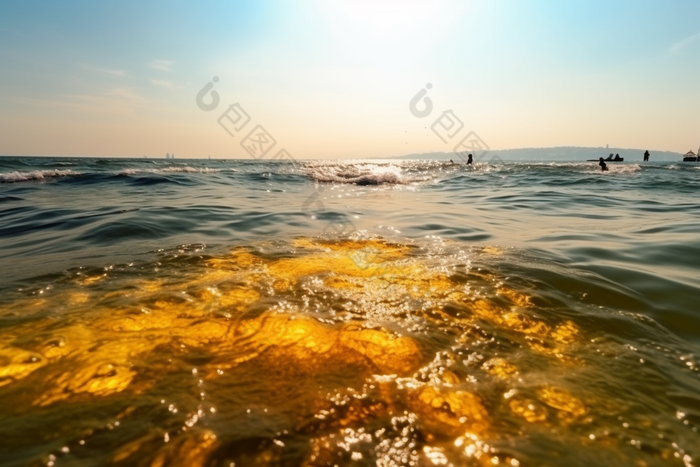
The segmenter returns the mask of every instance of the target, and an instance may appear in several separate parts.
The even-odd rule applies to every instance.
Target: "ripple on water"
[[[676,465],[678,461],[694,466],[700,444],[696,426],[700,420],[699,361],[696,350],[644,315],[613,306],[598,306],[592,290],[606,288],[634,303],[642,300],[593,274],[553,264],[543,258],[534,263],[517,251],[440,241],[412,242],[363,237],[327,239],[301,237],[289,242],[261,242],[220,255],[207,253],[204,245],[187,245],[160,253],[159,261],[76,270],[5,295],[0,306],[0,395],[3,399],[0,445],[10,463],[75,461],[123,465],[371,465],[446,464],[461,465],[535,465],[553,457],[563,465]],[[46,440],[37,452],[36,438]]]

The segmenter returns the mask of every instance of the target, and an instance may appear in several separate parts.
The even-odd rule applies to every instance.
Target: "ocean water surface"
[[[175,160],[0,157],[0,446],[1,465],[287,466],[558,465],[700,466],[700,315],[697,308],[700,289],[700,163],[611,163],[606,174],[588,162],[509,162],[468,166],[439,161],[395,160],[311,161]]]

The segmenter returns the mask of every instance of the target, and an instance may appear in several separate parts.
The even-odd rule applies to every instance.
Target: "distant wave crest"
[[[118,175],[125,176],[144,174],[154,174],[177,173],[217,173],[223,171],[237,171],[231,168],[223,169],[221,168],[217,169],[204,167],[198,168],[187,166],[182,166],[180,167],[172,167],[140,169],[132,168],[125,169],[119,172]]]
[[[351,163],[326,163],[324,164],[307,164],[306,170],[309,177],[319,182],[351,184],[364,186],[392,184],[397,185],[406,184],[428,180],[425,176],[418,176],[404,172],[400,166],[391,164]]]
[[[639,164],[629,164],[621,165],[609,164],[608,167],[609,171],[613,173],[633,173],[640,172],[642,169]],[[597,166],[596,169],[597,172]]]
[[[59,177],[82,175],[70,170],[56,170],[38,170],[26,172],[15,171],[6,173],[0,173],[0,183],[12,183],[48,179]]]

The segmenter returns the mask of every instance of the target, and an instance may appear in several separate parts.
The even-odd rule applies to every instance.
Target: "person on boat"
[[[601,171],[608,171],[608,169],[604,159],[602,158],[604,157],[600,157],[599,160],[599,166],[601,167]]]
[[[644,162],[649,161],[650,154],[648,150],[646,150],[644,154]]]
[[[468,154],[467,166],[468,165],[472,165],[473,163],[473,158],[472,154]]]
[[[613,153],[609,154],[608,158],[604,160],[611,161],[613,160],[613,154],[611,154]]]
[[[623,160],[620,156],[619,154],[616,154],[614,159],[612,160],[617,161],[621,161]]]

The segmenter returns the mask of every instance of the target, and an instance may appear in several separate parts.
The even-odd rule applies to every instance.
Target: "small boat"
[[[683,161],[686,162],[693,162],[698,161],[698,156],[691,150],[690,149],[683,157]],[[699,151],[700,153],[700,149],[699,147]]]
[[[610,154],[607,159],[602,159],[606,162],[623,162],[624,158],[619,156],[619,154],[613,156],[613,154]],[[590,162],[597,162],[600,160],[598,159],[591,159],[586,161]]]

